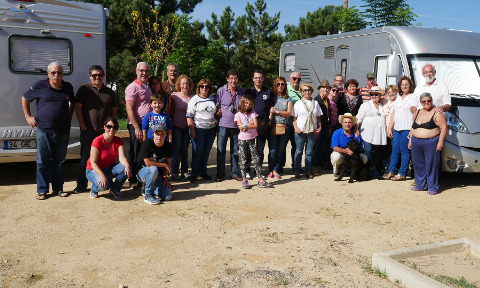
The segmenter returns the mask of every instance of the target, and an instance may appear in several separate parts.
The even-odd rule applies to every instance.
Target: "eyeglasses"
[[[381,95],[379,94],[371,94],[371,97],[378,97]]]
[[[339,90],[337,89],[330,89],[334,92],[337,92]]]
[[[137,69],[137,71],[139,71],[141,73],[150,73],[150,70],[148,69]]]
[[[431,100],[422,100],[421,103],[423,104],[430,103],[433,101]]]
[[[52,75],[63,75],[63,71],[50,71],[49,73]]]
[[[313,90],[311,89],[303,89],[302,91],[306,93],[307,92],[313,92]]]
[[[298,77],[292,77],[292,80],[296,82],[297,80],[300,81],[301,81],[301,78],[300,77],[296,78]]]
[[[209,85],[205,84],[201,85],[199,85],[199,88],[203,88],[204,89],[209,88]]]
[[[277,86],[284,86],[287,84],[283,83],[277,83]]]
[[[113,125],[108,124],[104,126],[108,129],[118,130],[119,127],[115,125]]]
[[[94,74],[90,75],[92,78],[102,77],[105,75],[103,74]]]

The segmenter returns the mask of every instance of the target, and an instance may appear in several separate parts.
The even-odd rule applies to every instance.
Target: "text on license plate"
[[[17,149],[36,148],[36,140],[14,140],[10,141],[4,141],[4,149]]]

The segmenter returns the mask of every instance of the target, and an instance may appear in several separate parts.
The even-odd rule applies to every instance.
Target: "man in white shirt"
[[[436,72],[435,67],[430,64],[426,64],[422,69],[422,73],[427,83],[417,86],[414,92],[411,107],[412,114],[415,116],[417,112],[417,110],[422,108],[419,97],[422,93],[427,92],[431,94],[433,99],[433,103],[435,106],[437,111],[442,113],[450,110],[451,106],[451,97],[448,89],[445,85],[440,82],[435,78]]]

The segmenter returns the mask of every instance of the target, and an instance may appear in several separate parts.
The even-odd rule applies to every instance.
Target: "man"
[[[129,120],[127,126],[129,132],[130,140],[129,156],[128,157],[130,165],[132,168],[132,177],[129,181],[131,185],[136,183],[136,169],[133,167],[137,167],[137,157],[143,140],[143,133],[141,125],[145,115],[151,111],[150,98],[152,92],[148,85],[148,81],[150,73],[150,67],[148,63],[144,62],[137,63],[136,74],[136,79],[130,84],[129,84],[125,90],[125,94],[126,108],[128,119]]]
[[[360,89],[360,93],[362,97],[362,99],[364,103],[370,100],[371,99],[370,92],[371,88],[375,86],[377,86],[376,75],[374,72],[369,72],[368,74],[367,72],[366,80],[367,86],[361,87]],[[385,98],[385,96],[382,90],[381,96],[381,100]]]
[[[357,139],[360,143],[361,147],[363,147],[361,136],[355,136],[352,127],[357,123],[357,119],[349,113],[345,113],[344,115],[339,116],[339,121],[342,125],[342,128],[337,129],[333,134],[332,137],[331,147],[333,151],[331,155],[331,161],[333,168],[334,176],[338,177],[338,167],[342,162],[343,164],[344,154],[353,155],[353,151],[345,147],[351,139]],[[366,165],[368,159],[365,154],[359,154],[362,160]]]
[[[299,72],[293,71],[289,78],[289,82],[287,85],[287,91],[294,107],[296,102],[302,98],[302,95],[299,89],[301,81],[301,76]],[[287,122],[286,128],[286,132],[288,139],[287,144],[290,140],[291,148],[292,170],[293,170],[295,152],[296,150],[295,139],[295,135],[294,137],[295,132],[293,126],[293,117],[288,117]],[[282,169],[285,165],[286,159],[286,150],[281,161],[282,165]],[[278,171],[279,173],[284,172],[282,171]]]
[[[170,117],[173,120],[175,109],[175,102],[171,96],[172,93],[177,92],[176,85],[176,81],[179,70],[177,64],[172,62],[167,65],[167,81],[163,81],[161,84],[161,91],[163,91],[164,103],[162,110],[162,112],[166,112]]]
[[[105,75],[104,69],[98,65],[92,65],[89,70],[90,83],[82,85],[78,90],[76,96],[76,103],[75,108],[76,114],[80,128],[80,138],[81,148],[80,152],[81,158],[78,170],[77,185],[73,192],[78,193],[84,192],[89,184],[85,174],[87,162],[90,156],[90,150],[92,143],[95,138],[103,133],[103,127],[105,119],[109,117],[117,118],[117,101],[115,92],[111,89],[105,86],[103,82]]]
[[[252,79],[254,83],[253,87],[248,89],[245,93],[251,97],[254,103],[255,112],[258,114],[257,120],[258,124],[257,132],[258,134],[256,141],[257,151],[259,155],[260,161],[263,165],[264,157],[264,150],[266,142],[269,132],[269,120],[270,108],[274,106],[274,95],[270,88],[264,87],[263,83],[265,79],[263,72],[260,70],[255,70],[254,74]]]
[[[328,96],[332,88],[329,84],[329,80],[322,80],[318,88],[319,92],[319,96],[315,97],[315,99],[318,103],[322,111],[321,122],[321,126],[323,128],[320,133],[315,142],[314,149],[314,157],[312,163],[312,172],[317,173],[317,174],[322,170],[326,170],[327,168],[329,149],[328,141],[330,130],[331,122],[330,118],[332,110]]]
[[[227,72],[226,78],[228,83],[217,90],[215,102],[217,107],[219,107],[217,114],[219,118],[218,122],[219,128],[217,139],[217,170],[216,181],[219,182],[223,181],[225,177],[225,163],[227,140],[230,140],[230,152],[231,178],[241,182],[242,178],[239,174],[238,143],[238,138],[239,130],[234,120],[234,116],[237,112],[239,103],[241,98],[246,92],[238,86],[239,80],[237,71],[232,69]]]
[[[160,200],[154,196],[157,196],[166,202],[172,198],[171,185],[166,178],[171,172],[172,143],[165,141],[167,128],[165,123],[161,122],[156,124],[152,127],[153,134],[153,138],[148,138],[143,141],[137,160],[138,178],[145,186],[145,196],[144,201],[149,204],[155,205],[160,203]]]
[[[435,105],[437,111],[442,113],[445,111],[449,111],[451,107],[451,97],[448,88],[444,84],[440,82],[435,78],[436,74],[436,71],[434,66],[430,64],[426,64],[422,69],[422,73],[425,80],[425,84],[418,86],[414,91],[411,110],[413,115],[416,116],[417,110],[422,108],[419,97],[422,93],[427,92],[431,94],[433,99],[433,105]]]
[[[37,199],[41,200],[45,200],[49,191],[50,179],[52,183],[52,193],[62,197],[67,197],[68,193],[63,191],[64,177],[64,172],[63,168],[66,156],[72,117],[75,107],[75,99],[73,87],[70,83],[63,81],[63,68],[58,62],[51,62],[47,67],[48,79],[37,81],[22,97],[22,108],[27,122],[32,128],[37,127],[36,137],[37,145]],[[30,104],[33,100],[36,100],[36,113],[35,117],[31,115]]]
[[[337,74],[336,76],[335,74],[334,81],[334,85],[341,91],[345,90],[344,89],[344,79],[342,75],[341,74]]]

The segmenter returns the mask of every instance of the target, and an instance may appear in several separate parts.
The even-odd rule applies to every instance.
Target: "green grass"
[[[367,260],[363,262],[364,264],[362,267],[366,273],[374,274],[385,279],[388,278],[388,275],[385,269],[383,271],[378,267],[373,267],[371,262]]]
[[[434,279],[447,285],[453,285],[454,287],[465,288],[478,288],[478,286],[474,284],[468,282],[463,276],[457,279],[444,275],[438,275],[433,277]]]
[[[287,286],[289,283],[288,279],[282,278],[279,279],[278,278],[276,284],[282,286]]]
[[[121,130],[125,130],[127,129],[128,119],[129,118],[120,118],[118,119],[119,125],[119,129]]]

